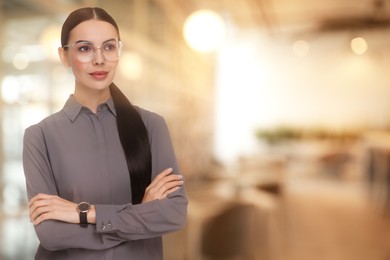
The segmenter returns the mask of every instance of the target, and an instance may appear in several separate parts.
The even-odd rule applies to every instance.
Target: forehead
[[[81,23],[71,30],[69,41],[72,42],[83,40],[99,43],[111,38],[118,39],[118,33],[114,26],[107,22],[95,20],[89,20]]]

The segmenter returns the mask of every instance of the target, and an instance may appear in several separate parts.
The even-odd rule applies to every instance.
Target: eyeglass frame
[[[96,58],[97,52],[97,50],[100,49],[102,53],[104,60],[109,61],[115,61],[119,60],[123,46],[123,42],[120,40],[114,39],[110,39],[105,41],[99,46],[101,47],[96,47],[94,43],[86,40],[80,40],[73,43],[62,46],[62,47],[66,52],[69,48],[74,47],[78,44],[83,43],[92,46],[93,54]],[[115,41],[117,48],[118,52],[118,56],[115,60],[111,60],[107,59],[104,53],[103,45],[111,41]],[[84,61],[78,60],[81,62],[85,63],[90,62],[93,60],[93,56],[90,57],[92,58],[88,61]]]

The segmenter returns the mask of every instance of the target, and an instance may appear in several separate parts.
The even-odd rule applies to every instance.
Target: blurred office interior
[[[0,0],[0,137],[0,259],[13,260],[32,259],[38,242],[28,218],[27,203],[21,159],[22,139],[25,128],[61,108],[73,89],[72,73],[61,65],[57,53],[61,25],[69,12],[82,6],[98,6],[106,9],[118,22],[124,47],[115,81],[134,104],[163,115],[168,123],[189,196],[188,223],[183,230],[165,237],[165,260],[231,259],[290,260],[386,260],[390,259],[390,101],[390,1],[386,0],[159,0]]]

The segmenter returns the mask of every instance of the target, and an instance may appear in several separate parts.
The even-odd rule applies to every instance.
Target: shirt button
[[[103,223],[102,222],[101,229],[101,230],[105,230],[106,229],[106,225]]]
[[[110,223],[108,223],[107,226],[108,229],[111,229],[112,228],[112,224]]]

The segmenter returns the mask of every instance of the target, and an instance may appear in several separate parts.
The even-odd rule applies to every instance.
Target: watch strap
[[[80,221],[80,226],[83,227],[87,227],[88,225],[87,216],[87,212],[81,212],[79,213]]]
[[[87,215],[91,207],[91,204],[86,202],[80,202],[77,206],[77,210],[79,214],[80,226],[82,227],[86,227],[88,226],[88,222]]]

